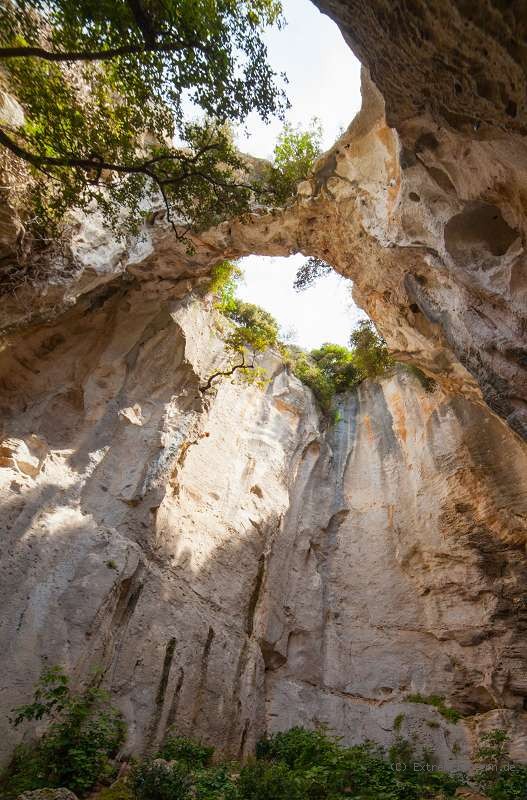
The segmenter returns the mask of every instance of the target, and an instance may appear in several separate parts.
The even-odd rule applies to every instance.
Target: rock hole
[[[409,199],[413,201],[414,202],[420,202],[420,196],[415,192],[411,191],[410,193],[409,191]]]
[[[454,261],[462,265],[483,268],[494,266],[494,258],[504,255],[513,243],[518,239],[519,233],[504,220],[500,211],[497,207],[486,203],[474,203],[468,205],[464,210],[450,219],[445,227],[445,244],[447,251]]]
[[[415,152],[417,153],[427,149],[430,150],[435,150],[440,145],[437,139],[432,132],[422,133],[419,137],[416,142],[415,148]]]
[[[510,99],[506,106],[505,110],[507,114],[508,115],[514,119],[517,115],[517,103]]]

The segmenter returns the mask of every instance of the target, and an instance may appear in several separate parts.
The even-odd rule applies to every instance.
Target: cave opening
[[[311,284],[300,290],[295,287],[295,278],[307,259],[301,253],[287,257],[248,256],[237,263],[243,273],[237,289],[237,295],[241,300],[261,306],[276,319],[283,340],[307,350],[315,349],[325,343],[329,343],[347,346],[351,332],[361,320],[369,318],[355,303],[352,297],[352,281],[332,270],[318,277]]]

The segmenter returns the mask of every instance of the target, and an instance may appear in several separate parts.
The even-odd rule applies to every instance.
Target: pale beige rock
[[[23,474],[34,478],[38,475],[42,461],[46,454],[47,450],[46,444],[36,436],[30,434],[26,440],[18,439],[13,437],[4,439],[0,444],[0,468],[3,467],[11,468]]]
[[[388,746],[402,713],[401,733],[434,748],[446,769],[467,768],[480,733],[499,726],[510,732],[512,757],[527,761],[526,539],[527,455],[524,443],[527,387],[525,364],[525,260],[527,175],[525,73],[509,35],[516,16],[495,3],[417,2],[405,5],[385,0],[317,0],[336,20],[373,75],[364,74],[362,111],[284,209],[257,208],[243,220],[229,220],[194,237],[192,253],[176,241],[158,208],[137,240],[116,243],[95,214],[73,218],[67,257],[32,263],[20,274],[9,271],[1,321],[7,332],[0,358],[3,452],[0,472],[2,513],[0,664],[2,675],[0,747],[5,761],[21,733],[6,724],[9,709],[27,700],[43,664],[61,663],[79,686],[96,664],[129,724],[126,753],[140,753],[160,741],[168,727],[203,738],[234,757],[244,757],[265,730],[323,723],[350,743],[370,738]],[[325,427],[310,394],[271,354],[264,359],[272,380],[265,391],[225,381],[205,397],[198,389],[226,359],[211,310],[188,299],[218,261],[250,254],[288,255],[297,251],[324,259],[354,281],[354,297],[375,321],[398,358],[416,362],[439,383],[432,395],[404,370],[341,399],[342,422]],[[0,211],[0,257],[15,265],[24,237],[14,206],[6,200]],[[465,718],[453,726],[428,705],[408,702],[408,693],[442,694]]]
[[[214,329],[224,324],[200,301],[161,303],[158,295],[131,286],[124,298],[119,291],[93,306],[83,299],[63,319],[36,327],[0,355],[5,437],[27,442],[34,431],[50,448],[35,479],[13,481],[13,471],[5,468],[0,496],[4,526],[1,571],[0,667],[4,680],[2,720],[12,707],[27,700],[43,664],[61,663],[78,685],[97,665],[128,723],[127,753],[137,753],[157,743],[172,724],[183,734],[201,737],[236,758],[250,753],[261,733],[298,724],[325,724],[348,743],[368,738],[390,744],[396,715],[404,713],[401,732],[435,748],[443,767],[465,768],[481,727],[503,726],[510,730],[515,757],[526,759],[524,610],[527,473],[526,448],[507,426],[482,406],[438,390],[428,395],[415,378],[403,371],[341,399],[342,422],[325,428],[310,393],[269,353],[263,361],[272,380],[264,391],[235,382],[221,382],[205,397],[198,388],[227,357]],[[446,702],[468,714],[467,722],[451,726],[430,707],[406,702],[411,692],[445,694]],[[5,726],[0,739],[6,759],[19,733]]]

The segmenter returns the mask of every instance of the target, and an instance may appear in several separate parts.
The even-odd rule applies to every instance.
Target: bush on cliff
[[[323,409],[329,410],[334,395],[351,389],[367,378],[377,378],[383,375],[394,363],[390,357],[384,339],[378,334],[370,321],[361,321],[350,337],[350,349],[340,345],[326,343],[320,348],[298,355],[293,362],[293,372],[300,380],[311,388]]]
[[[319,121],[315,117],[307,129],[296,128],[287,122],[279,136],[274,149],[274,157],[268,180],[271,191],[277,201],[284,202],[295,194],[297,184],[308,176],[316,159],[321,154],[321,145],[322,129]]]

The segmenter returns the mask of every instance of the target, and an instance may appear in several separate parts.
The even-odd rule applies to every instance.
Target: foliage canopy
[[[271,189],[276,199],[280,202],[284,202],[294,195],[298,183],[306,178],[311,170],[316,159],[321,154],[321,144],[322,130],[319,120],[313,119],[310,126],[305,129],[286,123],[279,137],[274,149],[274,157],[269,180]]]
[[[340,345],[327,343],[309,353],[300,353],[293,362],[293,370],[296,376],[311,388],[323,409],[328,411],[334,395],[353,388],[365,379],[379,377],[393,364],[384,340],[376,331],[371,321],[361,321],[350,337],[350,349]]]
[[[241,121],[253,110],[265,120],[283,113],[287,102],[269,65],[262,33],[267,26],[281,24],[281,0],[166,0],[162,3],[131,0],[19,0],[2,4],[0,11],[0,57],[9,85],[25,109],[26,121],[22,127],[0,126],[0,144],[29,165],[35,180],[33,199],[39,221],[59,220],[68,207],[91,208],[96,202],[108,222],[119,230],[135,229],[153,195],[161,193],[169,220],[180,237],[192,226],[211,224],[215,219],[243,212],[248,206],[252,188],[244,175],[245,165],[236,152],[225,123]],[[200,110],[206,121],[199,123],[185,120],[184,104],[188,99]],[[123,206],[129,210],[123,219],[117,209]]]

